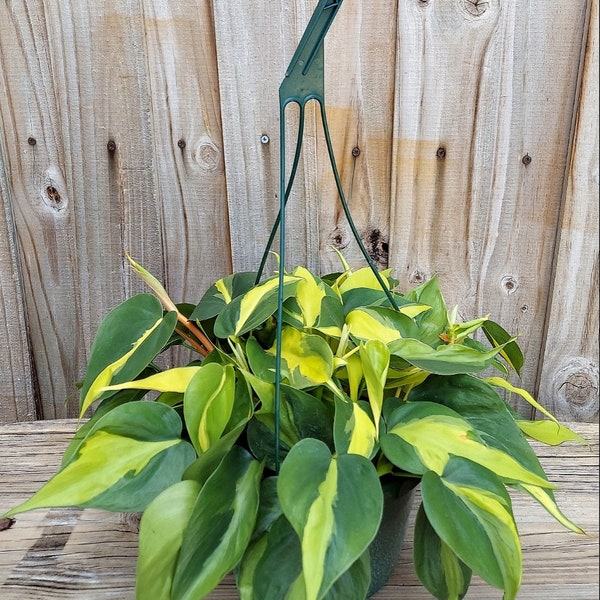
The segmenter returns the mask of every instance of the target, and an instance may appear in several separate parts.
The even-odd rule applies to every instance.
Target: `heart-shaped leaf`
[[[277,487],[282,510],[301,540],[303,576],[306,600],[316,600],[323,597],[338,578],[361,556],[377,533],[382,514],[383,496],[378,476],[373,464],[361,455],[349,454],[334,457],[324,443],[313,439],[304,439],[293,447],[282,463]]]
[[[132,512],[143,510],[162,491],[180,480],[185,469],[195,458],[193,447],[181,439],[182,423],[175,410],[165,405],[151,402],[135,401],[116,407],[101,418],[89,432],[69,462],[31,498],[10,512],[14,514],[38,508],[65,506],[92,507],[115,511]]]
[[[259,494],[262,465],[240,446],[234,446],[202,488],[184,532],[172,588],[172,600],[195,600],[208,594],[239,562],[250,540],[255,524],[259,501]]]

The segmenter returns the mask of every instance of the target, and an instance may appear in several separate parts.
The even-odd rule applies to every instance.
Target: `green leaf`
[[[344,315],[343,308],[338,296],[327,286],[325,298],[322,298],[320,311],[315,328],[325,335],[338,338],[340,337],[344,323]]]
[[[364,600],[367,596],[371,579],[371,565],[368,549],[351,566],[337,579],[322,600]]]
[[[250,336],[246,342],[246,357],[250,368],[253,374],[264,382],[271,384],[275,383],[275,374],[276,360],[274,354],[265,350],[258,342],[254,336]]]
[[[519,376],[524,363],[524,357],[519,346],[512,336],[508,333],[498,324],[489,320],[483,324],[482,329],[489,342],[495,347],[501,347],[500,354]]]
[[[199,371],[203,367],[197,366],[188,366],[186,367],[176,367],[154,374],[142,379],[137,379],[104,387],[101,391],[136,390],[141,390],[176,393],[184,393],[193,378]]]
[[[232,413],[235,397],[235,374],[232,365],[223,366],[216,363],[210,363],[199,368],[187,385],[184,396],[184,415],[186,426],[192,442],[198,454],[204,452],[218,440],[223,433]]]
[[[171,586],[184,532],[189,520],[201,486],[196,481],[182,481],[166,489],[153,500],[145,511],[141,519],[138,544],[139,550],[136,573],[136,599],[141,600],[171,600]]]
[[[297,303],[300,309],[304,326],[310,328],[316,324],[320,314],[321,307],[321,303],[326,294],[325,287],[321,281],[307,269],[303,267],[297,267],[293,270],[292,275],[300,279],[297,286],[295,297]]]
[[[299,539],[294,530],[284,516],[279,516],[267,531],[263,532],[262,536],[250,546],[243,558],[237,578],[237,584],[241,600],[280,600],[289,597],[290,590],[301,575],[302,565],[301,545]]]
[[[439,536],[466,565],[491,585],[503,590],[505,600],[511,600],[515,598],[520,585],[522,568],[519,536],[514,520],[510,499],[500,480],[490,471],[470,461],[455,457],[448,463],[442,477],[430,470],[424,474],[421,483],[423,506],[431,525]],[[450,513],[453,519],[447,519]]]
[[[70,461],[76,453],[81,444],[90,431],[103,416],[116,407],[131,401],[140,400],[146,394],[146,390],[124,390],[108,397],[100,403],[88,420],[77,429],[62,457],[61,466]]]
[[[231,336],[240,336],[261,325],[276,312],[278,304],[278,293],[279,277],[275,276],[268,279],[254,287],[244,294],[233,298],[219,313],[214,324],[214,332],[217,337],[224,338]],[[283,301],[294,294],[299,281],[296,277],[284,276]]]
[[[252,401],[246,382],[240,378],[236,384],[233,406],[229,420],[222,435],[187,468],[183,476],[184,479],[193,479],[203,485],[240,437],[245,429],[254,412]]]
[[[282,383],[280,391],[280,450],[283,457],[290,447],[302,439],[309,437],[321,440],[329,447],[333,449],[333,416],[331,407],[313,395]],[[249,446],[254,455],[259,459],[266,461],[267,466],[274,469],[275,427],[274,414],[261,411],[249,424],[247,433]]]
[[[548,479],[534,451],[522,433],[521,427],[528,422],[532,426],[531,433],[540,432],[541,441],[547,443],[576,435],[567,428],[552,421],[543,421],[527,422],[516,418],[492,386],[480,379],[465,374],[452,377],[430,376],[424,383],[412,390],[409,397],[411,401],[435,401],[456,411],[472,425],[480,439],[484,440],[487,445],[505,452],[526,469],[546,480]],[[552,490],[545,486],[540,487],[529,484],[514,484],[520,489],[524,489],[564,526],[574,531],[581,532],[579,528],[563,515],[557,506]],[[572,438],[582,442],[582,438]]]
[[[135,378],[147,367],[166,344],[174,330],[177,320],[176,312],[169,312],[163,317],[162,306],[156,297],[150,294],[139,294],[129,299],[114,309],[104,318],[95,336],[87,369],[80,393],[80,415],[82,416],[92,403],[103,396],[103,388],[112,383],[121,383]]]
[[[565,527],[576,533],[581,534],[586,532],[566,517],[558,507],[553,495],[547,490],[537,486],[524,484],[514,486],[525,491],[537,501],[560,523]]]
[[[421,331],[420,340],[426,344],[435,347],[440,343],[439,335],[445,331],[448,325],[448,313],[447,308],[439,287],[438,276],[434,277],[404,295],[406,299],[416,303],[428,305],[431,309],[418,315],[415,319]]]
[[[235,298],[247,292],[254,286],[257,274],[254,272],[239,272],[228,276],[219,280],[208,289],[190,316],[190,320],[197,321],[203,321],[215,317]]]
[[[489,469],[508,482],[532,484],[545,488],[553,488],[546,478],[524,468],[520,463],[507,453],[484,444],[472,426],[454,411],[436,403],[425,402],[409,403],[393,411],[389,417],[387,433],[381,436],[381,445],[385,455],[397,466],[417,474],[423,474],[430,470],[441,475],[452,456],[464,457]]]
[[[549,420],[537,420],[531,421],[518,419],[516,422],[517,426],[529,437],[548,445],[559,445],[568,441],[575,441],[582,444],[589,444],[586,440],[575,432],[566,426]]]
[[[364,267],[353,272],[346,272],[336,283],[340,293],[342,295],[348,291],[354,289],[361,288],[377,290],[382,290],[381,285],[377,278],[370,267]],[[389,268],[378,272],[387,288],[391,290],[392,282],[390,275],[393,269]]]
[[[472,572],[441,539],[431,525],[421,503],[416,517],[414,532],[414,549],[413,553],[415,570],[419,579],[435,598],[439,600],[461,600],[466,594],[470,584]]]
[[[489,446],[502,450],[511,456],[525,468],[541,477],[547,477],[535,453],[521,432],[510,409],[492,386],[479,378],[468,375],[458,375],[447,377],[431,375],[423,383],[411,390],[409,397],[410,402],[435,402],[447,407],[459,414],[471,424],[479,437]]]
[[[449,323],[446,335],[451,341],[451,343],[458,343],[463,341],[467,337],[471,335],[481,328],[488,320],[488,316],[475,319],[462,323]],[[508,342],[512,338],[509,338]]]
[[[365,344],[361,344],[359,351],[368,394],[369,401],[373,415],[373,419],[378,436],[379,433],[379,423],[381,415],[383,403],[383,396],[390,360],[390,353],[386,345],[382,342],[378,340],[370,340]]]
[[[497,377],[489,377],[484,380],[490,384],[507,390],[512,393],[516,393],[526,400],[530,405],[553,421],[558,425],[558,421],[551,413],[535,400],[531,394],[522,388],[514,386],[504,379]]]
[[[208,450],[199,455],[195,461],[187,468],[182,476],[183,479],[191,479],[203,485],[212,474],[240,437],[245,429],[246,423],[239,423],[237,427],[229,431],[208,448]]]
[[[314,334],[307,334],[290,327],[285,327],[282,331],[281,344],[282,372],[290,384],[300,389],[317,386],[329,382],[333,373],[333,353],[328,343],[321,336]],[[268,352],[275,354],[275,345]]]
[[[278,481],[278,493],[283,511],[301,540],[303,577],[307,600],[316,600],[323,597],[335,581],[361,556],[377,533],[382,514],[383,496],[376,470],[370,461],[360,455],[344,455],[333,457],[325,444],[315,439],[304,439],[294,446],[283,461]]]
[[[143,511],[151,500],[165,489],[180,480],[185,469],[194,460],[195,454],[191,445],[181,439],[181,421],[177,413],[168,406],[151,402],[137,401],[118,406],[99,419],[83,441],[70,461],[31,498],[9,512],[14,514],[39,508],[70,506],[102,508],[108,510],[128,512]]]
[[[361,307],[349,312],[346,319],[351,335],[362,340],[378,340],[386,344],[402,337],[419,337],[419,331],[414,321],[406,315],[389,308]]]
[[[199,495],[184,533],[172,588],[172,600],[196,600],[205,596],[238,564],[250,540],[258,512],[260,480],[262,473],[262,465],[240,446],[234,446],[202,488]]]
[[[443,375],[451,375],[479,372],[489,367],[500,350],[499,348],[483,352],[460,344],[440,345],[436,349],[416,339],[405,338],[392,341],[389,345],[389,349],[392,354],[401,358],[415,366],[431,373]]]
[[[352,401],[335,397],[335,419],[334,423],[335,447],[338,453],[358,454],[371,459],[377,446],[377,432],[370,412],[367,412],[365,403]]]

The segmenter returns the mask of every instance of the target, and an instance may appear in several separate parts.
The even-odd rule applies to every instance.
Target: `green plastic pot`
[[[384,495],[384,505],[382,519],[378,533],[370,546],[371,572],[371,582],[368,594],[369,599],[387,583],[397,562],[407,530],[409,516],[413,505],[414,493],[419,480],[395,477],[390,477],[381,481]]]

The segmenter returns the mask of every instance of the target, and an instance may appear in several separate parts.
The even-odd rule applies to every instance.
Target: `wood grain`
[[[559,224],[554,278],[551,293],[544,354],[541,360],[540,395],[549,409],[561,419],[593,422],[598,420],[598,395],[599,391],[598,346],[599,315],[598,296],[599,281],[598,244],[595,238],[599,220],[598,187],[599,182],[598,81],[599,58],[598,1],[592,0],[590,7],[588,35],[583,58],[578,109],[574,120],[573,143],[568,166],[561,219]]]
[[[279,85],[317,0],[278,3],[153,0],[64,1],[22,0],[0,3],[0,251],[0,344],[7,349],[0,356],[0,422],[76,415],[77,381],[82,378],[94,333],[107,311],[144,287],[124,262],[126,251],[164,282],[175,301],[196,302],[211,282],[230,271],[256,270],[279,206]],[[367,3],[345,0],[327,37],[325,51],[326,110],[343,187],[361,238],[378,266],[392,266],[403,291],[438,272],[446,301],[466,319],[488,313],[519,337],[527,359],[521,383],[561,416],[582,421],[598,418],[598,171],[597,0],[570,3],[385,0]],[[338,202],[319,119],[312,103],[308,108],[302,158],[287,213],[287,267],[302,263],[323,273],[339,267],[330,245],[343,249],[352,265],[364,265]],[[298,110],[286,110],[287,170],[294,147]],[[528,405],[513,401],[526,416],[533,413]]]
[[[6,172],[2,167],[4,151],[3,147],[0,143],[0,199],[4,208],[0,213],[0,346],[3,350],[0,354],[0,397],[5,399],[0,405],[0,422],[29,421],[37,418],[35,380],[35,373],[31,358],[30,345],[26,330],[26,320],[22,282],[19,276],[19,263],[18,246],[15,238],[14,223],[9,196],[11,192]]]
[[[231,273],[231,242],[229,234],[226,186],[216,49],[211,3],[185,2],[148,2],[143,4],[151,103],[152,132],[154,140],[156,186],[160,211],[162,250],[164,254],[165,284],[175,301],[198,302],[203,292],[218,278]]]
[[[390,264],[396,265],[403,285],[419,283],[437,273],[449,306],[457,305],[464,319],[487,314],[518,336],[527,358],[522,380],[529,390],[535,388],[553,260],[554,239],[557,231],[563,179],[574,103],[581,43],[586,25],[584,3],[564,5],[513,3],[474,3],[407,3],[400,4],[396,69],[396,101],[390,254]],[[523,403],[514,403],[525,413],[530,411]],[[522,159],[527,155],[532,161],[526,166]],[[564,85],[551,84],[559,79]]]
[[[326,71],[325,76],[327,117],[342,186],[355,224],[364,246],[378,268],[388,267],[390,209],[391,205],[391,143],[393,132],[394,65],[397,29],[397,1],[384,0],[374,3],[347,2],[343,5],[328,35],[325,48]],[[340,250],[352,266],[365,266],[365,261],[355,241],[342,209],[329,162],[322,132],[318,129],[316,163],[313,170],[316,181],[315,193],[318,203],[321,266],[321,272],[335,272],[341,268],[337,257],[331,250],[331,246]]]
[[[133,600],[137,549],[137,535],[120,515],[96,510],[81,511],[53,509],[35,511],[18,516],[12,528],[0,532],[0,596],[5,600],[49,600],[53,598],[87,600]],[[564,513],[587,531],[585,537],[565,530],[524,494],[512,494],[514,510],[522,541],[524,558],[524,577],[518,600],[562,600],[569,598],[588,600],[598,596],[598,424],[570,423],[571,427],[588,440],[589,446],[570,443],[558,447],[534,446],[550,480],[558,485],[556,499]],[[62,453],[76,427],[75,419],[0,425],[0,513],[24,500],[41,486],[53,473],[59,464]],[[408,535],[394,572],[388,583],[373,599],[394,600],[401,598],[416,600],[431,598],[417,580],[411,559],[413,511]],[[467,600],[500,600],[501,593],[475,577]],[[233,578],[229,576],[208,598],[226,600],[238,598]]]

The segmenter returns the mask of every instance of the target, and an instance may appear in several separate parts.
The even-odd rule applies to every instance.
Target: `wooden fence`
[[[0,422],[75,416],[77,389],[97,324],[108,310],[142,287],[125,264],[126,251],[162,280],[176,301],[196,302],[212,281],[234,270],[256,270],[278,207],[279,139],[278,86],[317,0],[104,0],[0,0],[0,198]],[[438,272],[446,299],[464,319],[488,313],[520,337],[527,360],[522,383],[564,420],[594,421],[598,413],[598,1],[587,0],[346,0],[326,39],[326,106],[341,178],[360,234],[377,264],[393,266],[404,290]],[[325,272],[338,268],[331,246],[342,249],[352,264],[362,263],[337,199],[319,120],[311,106],[300,167],[288,212],[289,266],[300,263]]]

